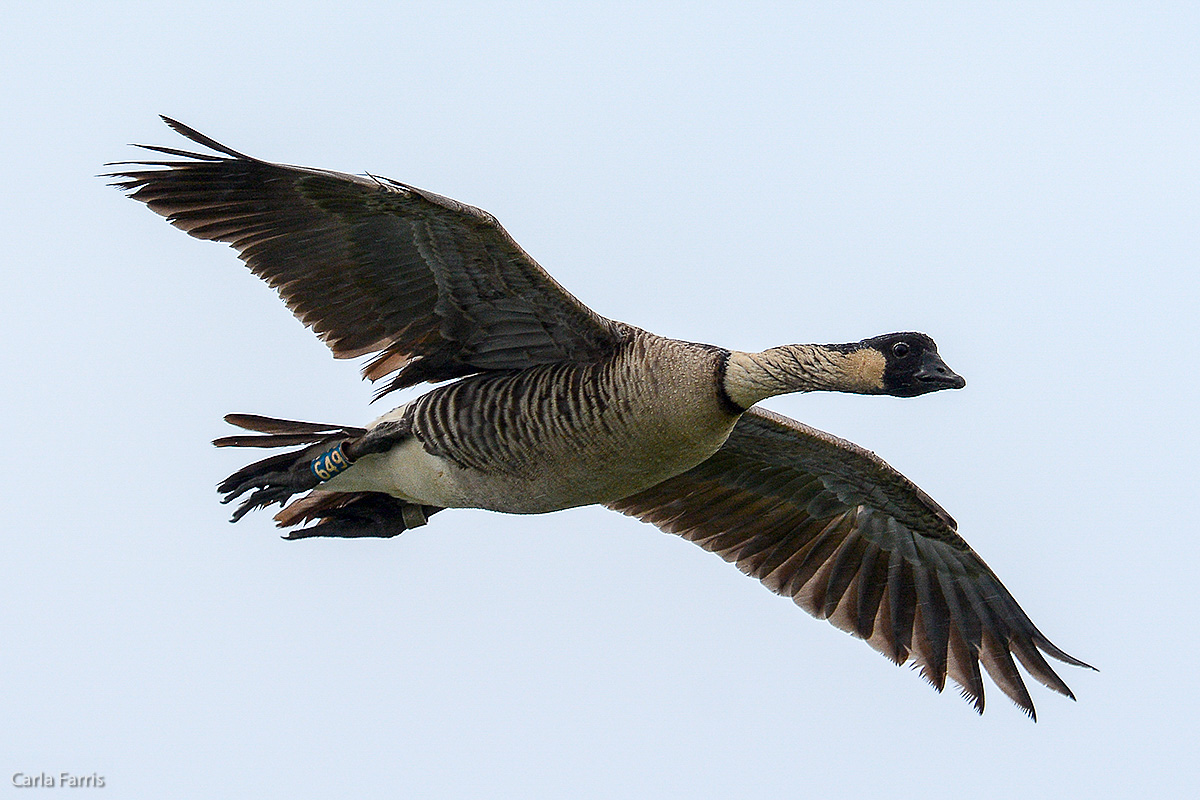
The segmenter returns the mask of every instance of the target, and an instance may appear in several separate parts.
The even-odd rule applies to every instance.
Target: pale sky
[[[1200,14],[1191,3],[432,4],[49,3],[10,7],[0,30],[0,86],[6,190],[0,196],[7,343],[0,349],[6,465],[0,606],[0,798],[14,793],[13,774],[103,775],[103,798],[494,798],[971,796],[975,798],[1187,796],[1197,790],[1196,592],[1197,304],[1200,299]],[[927,331],[968,388],[912,399],[796,394],[765,405],[874,450],[935,497],[1051,641],[1101,670],[1060,669],[1078,703],[1029,682],[1040,720],[1034,725],[990,683],[982,718],[950,688],[943,694],[694,545],[598,507],[529,518],[450,510],[394,540],[282,542],[267,513],[230,525],[213,487],[247,455],[210,447],[229,411],[359,425],[385,411],[350,362],[338,362],[224,246],[194,241],[96,178],[105,162],[138,157],[128,142],[188,147],[156,118],[166,113],[239,150],[268,160],[389,176],[488,209],[561,284],[600,313],[664,334],[748,350],[790,342],[842,342],[897,330]]]

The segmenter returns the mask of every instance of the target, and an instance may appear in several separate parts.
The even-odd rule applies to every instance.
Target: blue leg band
[[[326,481],[349,468],[354,463],[342,452],[342,444],[341,443],[314,459],[310,465],[312,472],[322,481]]]

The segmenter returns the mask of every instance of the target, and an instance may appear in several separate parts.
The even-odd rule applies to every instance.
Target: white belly
[[[661,441],[642,447],[606,447],[600,443],[581,452],[549,453],[526,473],[518,475],[465,469],[452,462],[427,452],[417,438],[410,438],[383,454],[363,456],[354,465],[319,486],[323,491],[379,491],[412,503],[449,508],[480,508],[509,513],[544,513],[566,508],[612,501],[652,486],[703,461],[720,447],[728,430],[714,436],[683,442],[676,440],[663,447]]]
[[[420,442],[415,439],[409,439],[385,453],[362,456],[352,467],[320,485],[321,490],[352,492],[357,491],[383,492],[413,503],[443,507],[462,507],[470,505],[455,479],[454,472],[462,472],[456,466],[426,452]]]
[[[443,507],[466,507],[470,505],[454,473],[463,472],[453,463],[428,453],[417,439],[410,438],[385,453],[362,456],[350,468],[319,485],[321,490],[346,492],[367,491],[382,492],[413,503]],[[402,406],[370,423],[369,428],[373,428],[383,422],[401,418],[407,406]]]

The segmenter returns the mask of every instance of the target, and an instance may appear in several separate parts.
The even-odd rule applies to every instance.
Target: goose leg
[[[411,435],[411,426],[407,420],[396,420],[383,423],[361,435],[308,447],[292,453],[274,457],[249,466],[226,479],[218,488],[225,496],[221,502],[228,503],[248,492],[252,492],[237,508],[230,520],[236,522],[251,510],[276,503],[283,505],[294,495],[316,488],[324,481],[353,464],[355,460],[365,455],[385,452]],[[415,524],[418,517],[409,515]]]
[[[333,508],[321,514],[322,518],[318,524],[290,532],[285,538],[292,540],[320,537],[353,538],[392,538],[406,530],[426,524],[429,516],[443,509],[435,506],[424,506],[405,502],[386,494],[370,492],[366,493],[344,506]]]
[[[406,419],[402,419],[381,423],[360,436],[349,439],[344,442],[342,448],[346,456],[352,461],[369,454],[386,452],[412,435],[411,423]]]

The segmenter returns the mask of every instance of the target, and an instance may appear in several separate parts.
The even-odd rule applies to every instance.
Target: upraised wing
[[[957,533],[954,520],[914,484],[870,452],[778,414],[756,408],[744,413],[725,445],[711,458],[689,471],[608,506],[679,535],[730,561],[777,593],[788,596],[809,613],[863,639],[898,664],[915,659],[924,677],[940,692],[948,675],[981,714],[985,703],[980,661],[1003,692],[1034,719],[1035,708],[1013,660],[1014,655],[1033,676],[1050,688],[1073,699],[1073,695],[1038,650],[1071,665],[1088,666],[1056,647],[1038,630],[996,576]]]
[[[379,394],[421,382],[443,380],[482,371],[517,369],[540,364],[594,360],[623,338],[623,327],[591,311],[555,282],[487,212],[395,181],[270,163],[241,154],[165,116],[163,120],[180,134],[221,154],[213,155],[153,146],[142,147],[186,160],[121,162],[134,169],[113,173],[117,186],[194,237],[230,243],[254,273],[276,289],[293,313],[320,336],[339,359],[378,353],[363,371],[372,380],[399,371]]]

